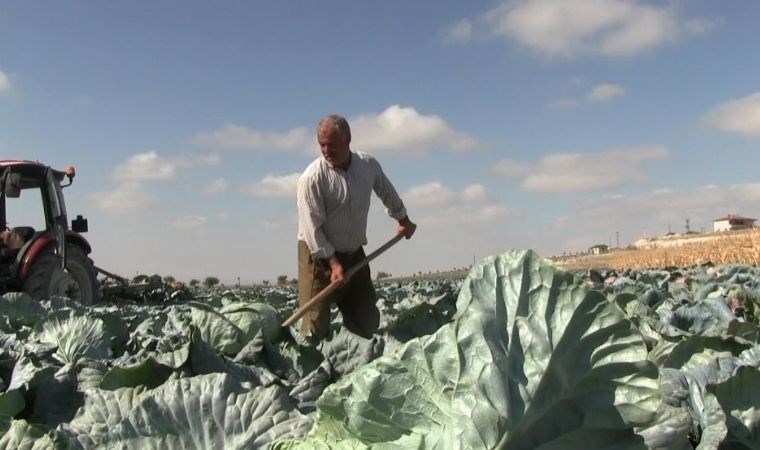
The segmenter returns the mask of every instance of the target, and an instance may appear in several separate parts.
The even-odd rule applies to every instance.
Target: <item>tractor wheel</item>
[[[66,271],[61,269],[59,259],[50,247],[37,257],[24,283],[24,291],[37,300],[47,299],[54,295],[67,297],[83,305],[90,305],[100,301],[100,293],[93,263],[83,252],[80,248],[74,245],[67,245],[66,251],[67,257]]]

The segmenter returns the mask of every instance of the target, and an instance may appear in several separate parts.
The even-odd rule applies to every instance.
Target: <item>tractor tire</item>
[[[23,290],[33,298],[39,300],[48,299],[52,296],[64,296],[84,305],[91,305],[99,302],[101,298],[95,269],[92,260],[86,256],[78,246],[68,244],[66,250],[67,260],[66,271],[61,270],[59,258],[55,255],[52,246],[38,256],[23,284]]]

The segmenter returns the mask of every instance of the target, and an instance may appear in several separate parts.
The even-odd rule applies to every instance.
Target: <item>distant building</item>
[[[744,217],[737,215],[732,215],[728,215],[714,220],[714,231],[717,232],[728,231],[742,229],[753,228],[755,220],[757,219]]]
[[[599,244],[589,248],[588,251],[591,254],[597,255],[599,254],[608,253],[609,251],[609,246],[605,244]]]

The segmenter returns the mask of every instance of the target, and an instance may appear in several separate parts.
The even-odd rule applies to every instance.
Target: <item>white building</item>
[[[756,219],[744,217],[737,215],[732,215],[728,215],[714,220],[714,231],[717,232],[728,231],[742,229],[753,228]]]
[[[588,251],[589,254],[597,255],[599,254],[608,253],[609,249],[608,245],[604,244],[599,244],[589,248]]]

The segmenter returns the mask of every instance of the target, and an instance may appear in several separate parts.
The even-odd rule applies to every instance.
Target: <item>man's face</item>
[[[14,231],[5,230],[0,233],[3,244],[7,247],[11,249],[20,249],[24,243],[23,239],[19,233]]]
[[[333,124],[328,122],[320,128],[317,134],[321,152],[323,156],[332,167],[343,167],[349,162],[349,140],[339,131],[335,128]]]

